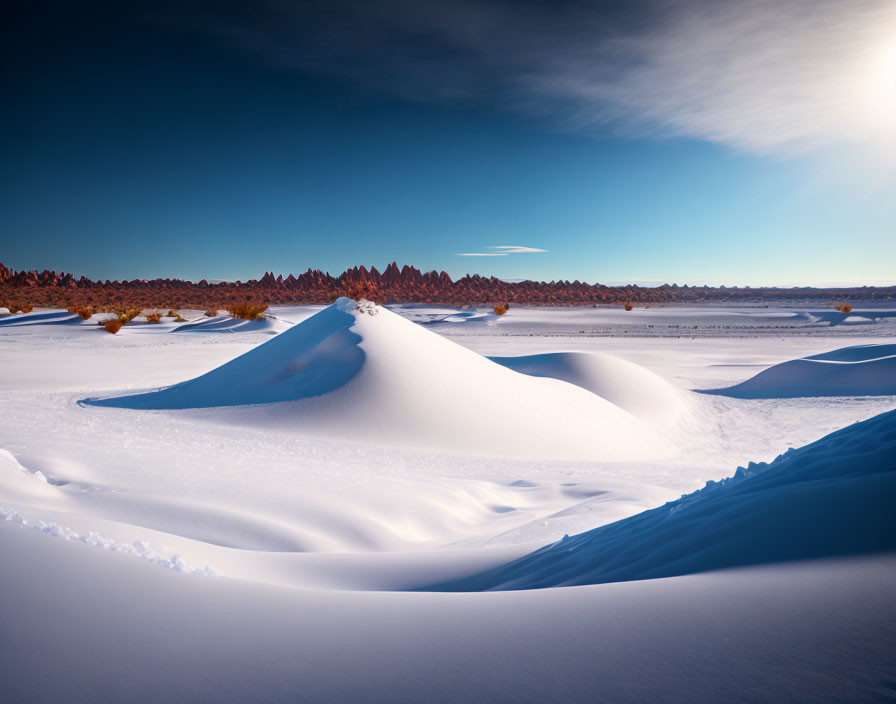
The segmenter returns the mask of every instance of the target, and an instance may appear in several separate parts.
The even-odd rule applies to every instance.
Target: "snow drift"
[[[180,324],[171,331],[174,332],[209,332],[226,333],[249,332],[264,332],[276,334],[280,329],[284,327],[280,321],[270,316],[266,316],[258,320],[245,320],[226,315],[221,315],[186,323]]]
[[[584,388],[642,419],[663,423],[672,422],[678,419],[686,408],[680,394],[666,381],[651,371],[620,358],[605,354],[582,352],[562,352],[510,357],[488,357],[493,361],[512,370],[532,376],[558,379]]]
[[[0,320],[0,326],[5,326],[14,327],[26,325],[49,324],[76,324],[82,322],[79,316],[63,311],[53,311],[50,312],[19,314],[10,315]]]
[[[739,398],[788,398],[814,396],[841,396],[896,395],[896,344],[873,344],[849,347],[786,362],[771,367],[741,383],[727,388],[700,390],[703,393],[729,396]]]
[[[896,551],[896,409],[843,429],[797,450],[790,450],[770,464],[752,464],[721,482],[708,482],[705,488],[653,510],[560,541],[513,562],[480,575],[430,589],[441,591],[477,591],[487,589],[525,589],[652,579],[757,564],[892,551]]]
[[[365,355],[357,345],[362,339],[350,330],[355,321],[350,305],[341,303],[328,308],[270,341],[197,378],[153,392],[114,398],[87,400],[93,405],[137,409],[178,409],[261,404],[296,400],[322,395],[343,385],[361,369]],[[199,329],[214,330],[220,325],[246,323],[230,318],[222,317],[203,322]],[[247,321],[262,325],[266,321]]]
[[[299,432],[468,453],[517,457],[615,460],[662,456],[670,449],[630,413],[587,390],[559,380],[521,375],[383,308],[340,298],[336,303],[259,346],[198,378],[148,393],[84,401],[89,405],[136,409],[197,409],[215,422],[293,429]]]
[[[892,694],[896,624],[891,587],[896,581],[896,561],[873,560],[793,565],[567,590],[538,590],[466,595],[348,592],[285,589],[236,579],[193,577],[73,541],[59,540],[0,521],[0,552],[4,559],[2,623],[8,643],[1,666],[4,701],[40,703],[135,702],[281,702],[395,704],[455,704],[459,702],[666,702],[670,704],[733,702],[884,702]]]

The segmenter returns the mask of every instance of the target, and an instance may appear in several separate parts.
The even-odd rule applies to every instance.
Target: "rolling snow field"
[[[341,299],[330,306],[277,306],[256,322],[182,311],[191,323],[133,321],[116,334],[60,310],[0,317],[0,634],[0,699],[12,702],[296,702],[551,702],[896,701],[896,310],[833,311],[791,308],[512,308],[500,318],[489,310],[417,305],[380,306]]]

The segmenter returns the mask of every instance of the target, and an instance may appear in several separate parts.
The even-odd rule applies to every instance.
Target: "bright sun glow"
[[[889,112],[892,118],[892,111],[896,110],[896,41],[893,41],[882,53],[878,69],[878,84],[877,88],[880,92],[880,101],[883,108]]]
[[[873,54],[872,65],[867,86],[867,111],[861,116],[870,132],[868,136],[872,136],[879,149],[884,149],[891,155],[896,153],[896,41],[891,40]]]

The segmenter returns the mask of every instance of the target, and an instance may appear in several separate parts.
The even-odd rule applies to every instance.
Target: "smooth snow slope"
[[[676,421],[686,409],[684,400],[673,386],[651,371],[618,357],[599,353],[569,352],[552,353],[507,357],[488,357],[493,361],[512,370],[532,376],[558,379],[584,388],[642,419],[660,423],[668,423]]]
[[[364,354],[357,345],[361,338],[349,330],[355,319],[344,305],[330,307],[284,333],[200,377],[154,392],[113,398],[88,400],[89,405],[137,409],[176,409],[257,404],[296,400],[324,394],[343,385],[359,371],[364,360]],[[208,323],[227,323],[233,319],[223,318]]]
[[[278,588],[231,579],[182,574],[120,555],[0,522],[0,549],[4,562],[0,625],[6,645],[0,663],[3,700],[10,702],[203,702],[426,703],[490,702],[551,703],[730,702],[880,702],[893,698],[896,657],[895,559],[873,559],[777,566],[590,587],[473,594],[331,592]]]
[[[896,395],[896,344],[880,344],[849,347],[778,364],[737,385],[725,388],[702,390],[702,393],[722,395],[740,398],[782,398],[827,396]]]
[[[459,453],[535,458],[596,459],[633,459],[669,455],[669,448],[634,416],[585,389],[554,379],[538,378],[516,373],[385,309],[340,298],[338,302],[243,355],[198,378],[150,393],[84,401],[89,405],[136,409],[203,409],[194,413],[217,423],[271,427],[372,442],[439,449]]]
[[[888,551],[896,551],[896,409],[848,427],[801,448],[787,452],[771,463],[739,468],[734,477],[718,482],[708,482],[705,488],[660,507],[552,544],[509,564],[451,584],[433,587],[438,590],[528,589],[669,577],[737,566]]]
[[[137,393],[197,377],[272,339],[268,333],[168,335],[171,325],[130,324],[112,336],[93,323],[20,325],[0,327],[0,448],[0,545],[0,629],[6,645],[0,658],[0,700],[16,702],[178,701],[251,702],[556,702],[883,701],[896,695],[896,554],[780,563],[667,578],[561,588],[471,593],[407,592],[420,584],[445,583],[507,564],[539,547],[676,499],[750,459],[763,460],[896,406],[893,396],[741,400],[724,396],[689,394],[685,389],[729,386],[773,364],[871,341],[896,343],[896,317],[874,325],[811,328],[769,309],[750,316],[729,315],[722,328],[715,307],[683,316],[672,309],[643,312],[670,324],[619,311],[618,337],[601,336],[605,310],[513,309],[494,324],[430,326],[480,355],[527,355],[566,351],[609,352],[653,370],[681,390],[693,412],[678,456],[659,461],[580,462],[458,455],[464,435],[442,453],[362,443],[393,396],[368,399],[372,358],[391,344],[403,374],[424,378],[433,365],[395,328],[365,328],[367,322],[389,321],[382,314],[355,321],[365,364],[346,385],[315,399],[231,408],[154,411],[80,406],[79,398]],[[311,416],[352,384],[369,420],[357,415],[329,428],[331,438],[282,431],[299,424],[293,406],[304,405]],[[277,317],[298,321],[320,308],[275,309]],[[513,428],[490,421],[502,442],[517,443]],[[390,390],[398,402],[407,400],[402,386]]]
[[[77,324],[82,322],[79,316],[63,311],[52,311],[50,312],[43,312],[23,314],[13,314],[0,320],[0,327],[15,327],[24,325]]]

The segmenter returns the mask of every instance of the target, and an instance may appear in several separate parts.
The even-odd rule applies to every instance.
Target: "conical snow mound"
[[[350,330],[355,321],[353,300],[340,299],[337,303],[246,353],[199,377],[161,390],[143,394],[86,401],[93,405],[138,409],[178,409],[249,405],[298,400],[321,395],[341,387],[361,370],[365,355],[358,346],[361,338]]]
[[[669,449],[630,413],[583,388],[551,378],[538,378],[517,373],[372,303],[341,300],[241,356],[197,378],[158,391],[114,398],[86,400],[89,405],[137,409],[196,409],[200,416],[212,415],[215,421],[280,429],[309,434],[462,453],[538,458],[613,460],[659,457]]]

